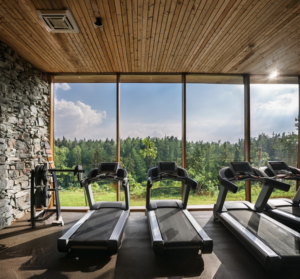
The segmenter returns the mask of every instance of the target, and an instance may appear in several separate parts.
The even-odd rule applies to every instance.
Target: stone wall
[[[30,210],[30,169],[47,159],[45,151],[44,144],[48,139],[48,126],[50,110],[48,84],[43,78],[42,72],[37,69],[11,49],[5,44],[0,41],[0,229],[10,225],[13,221],[22,217],[26,212]]]

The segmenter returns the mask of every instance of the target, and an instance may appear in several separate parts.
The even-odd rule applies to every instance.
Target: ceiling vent
[[[47,31],[51,33],[78,33],[79,29],[70,11],[66,10],[38,10],[37,12],[39,16],[43,21],[45,24]]]

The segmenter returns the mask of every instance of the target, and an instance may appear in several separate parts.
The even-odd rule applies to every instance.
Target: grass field
[[[83,189],[76,189],[72,190],[60,191],[60,198],[61,206],[86,206],[85,198]],[[181,186],[169,187],[157,187],[153,186],[152,193],[152,199],[181,199]],[[214,192],[216,193],[212,195],[195,195],[191,194],[189,198],[189,205],[213,204],[217,201],[218,192]],[[146,199],[145,188],[132,192],[130,195],[130,206],[145,206]],[[110,191],[93,191],[95,201],[116,201],[116,192],[112,190]],[[245,190],[239,190],[236,194],[228,193],[226,201],[240,201],[245,200]],[[286,193],[284,192],[275,190],[271,197],[274,198],[282,197],[291,198],[295,195],[295,189],[294,184],[290,191]],[[252,196],[252,202],[256,201],[261,188],[254,185],[251,190]],[[124,194],[125,193],[121,192],[120,197],[121,200],[124,201]]]

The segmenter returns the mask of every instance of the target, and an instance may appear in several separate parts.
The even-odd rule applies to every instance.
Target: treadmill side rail
[[[241,241],[243,245],[247,247],[252,254],[256,257],[267,270],[278,271],[281,267],[282,261],[281,257],[274,252],[270,247],[265,244],[248,230],[227,213],[221,213],[218,217],[227,228]]]
[[[108,248],[107,248],[110,254],[112,255],[117,253],[120,246],[123,233],[125,226],[129,216],[130,210],[126,210],[128,211],[123,211],[108,241]]]
[[[70,238],[79,228],[95,211],[96,210],[90,210],[76,223],[61,237],[59,238],[57,243],[58,251],[61,252],[65,252],[65,253],[69,251],[68,243]]]
[[[147,215],[151,233],[151,239],[154,252],[159,252],[164,250],[164,242],[161,235],[160,229],[158,224],[157,219],[155,212],[156,211],[147,211]]]
[[[208,254],[212,253],[213,247],[213,241],[205,232],[202,228],[193,217],[190,213],[190,212],[185,209],[186,210],[182,210],[182,211],[190,222],[194,228],[198,233],[201,238],[202,238],[203,242],[203,246],[201,249],[202,254]]]

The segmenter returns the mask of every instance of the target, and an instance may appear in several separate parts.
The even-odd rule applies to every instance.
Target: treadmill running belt
[[[256,213],[251,211],[241,210],[234,210],[232,211],[228,211],[229,216],[230,215],[257,237],[266,244],[276,253],[281,256],[300,256],[300,239],[288,231],[287,231],[260,215]]]
[[[280,210],[293,215],[299,217],[300,217],[300,207],[290,206],[286,206],[288,207],[277,207],[276,209]]]
[[[107,246],[107,241],[111,235],[116,225],[123,210],[119,208],[104,208],[95,211],[87,221],[83,223],[83,224],[72,236],[69,241],[70,246]]]
[[[182,211],[181,209],[175,208],[159,208],[155,210],[158,222],[163,239],[166,247],[202,247],[202,240],[196,231]]]

